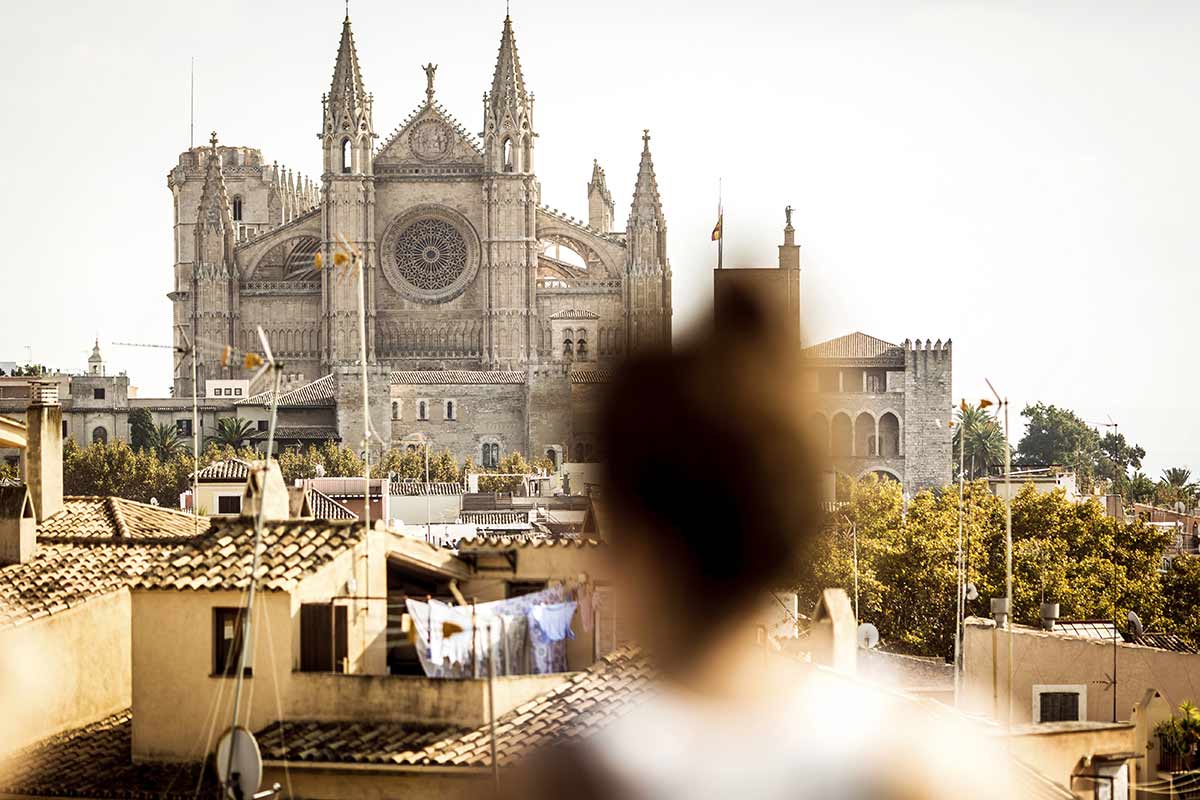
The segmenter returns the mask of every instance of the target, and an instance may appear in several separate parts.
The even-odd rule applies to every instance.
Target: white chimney
[[[26,485],[22,484],[0,486],[0,566],[27,562],[36,552],[36,521],[32,502]]]
[[[263,520],[272,522],[285,521],[290,518],[290,495],[277,461],[253,461],[243,496],[241,513],[242,517],[256,517],[260,503],[264,509]]]
[[[27,410],[27,426],[26,481],[36,515],[36,521],[40,523],[63,508],[62,409],[59,403],[57,383],[36,381],[30,383],[31,402]]]

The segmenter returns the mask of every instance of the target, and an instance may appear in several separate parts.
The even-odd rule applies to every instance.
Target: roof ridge
[[[119,498],[112,496],[108,496],[105,501],[106,507],[113,521],[115,530],[118,537],[124,539],[131,538],[129,525],[122,511],[118,502]]]

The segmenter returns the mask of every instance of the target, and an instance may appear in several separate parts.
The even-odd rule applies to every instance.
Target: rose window
[[[419,290],[437,291],[448,288],[461,276],[467,267],[468,247],[461,233],[450,222],[435,218],[423,218],[412,222],[398,234],[395,243],[395,263],[399,273],[404,280]]]

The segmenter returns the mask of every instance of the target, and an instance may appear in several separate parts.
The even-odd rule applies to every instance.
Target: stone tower
[[[904,426],[905,488],[940,487],[950,484],[952,479],[952,432],[946,423],[953,407],[952,390],[952,346],[949,339],[944,344],[940,339],[935,342],[917,340],[904,342]]]
[[[95,341],[93,350],[88,359],[88,374],[94,376],[103,376],[105,373],[105,367],[103,358],[101,354],[97,337]]]
[[[238,295],[238,280],[233,253],[235,241],[235,230],[230,201],[222,172],[222,159],[217,147],[217,134],[213,132],[205,165],[205,176],[194,232],[194,255],[191,286],[192,312],[190,337],[196,350],[198,386],[195,391],[202,396],[206,380],[232,377],[230,366],[222,363],[225,348],[235,343]],[[189,381],[184,394],[192,394]]]
[[[522,369],[534,359],[535,291],[538,260],[536,217],[541,190],[534,171],[534,148],[533,96],[527,92],[515,42],[511,18],[506,16],[491,89],[484,97],[483,153],[483,226],[482,235],[488,294],[484,366],[495,369]]]
[[[323,362],[332,365],[359,361],[358,319],[359,285],[354,275],[341,273],[349,266],[337,267],[335,257],[343,238],[362,254],[365,269],[368,361],[374,361],[374,284],[376,263],[374,221],[375,188],[372,158],[374,134],[372,119],[372,98],[365,90],[352,35],[348,14],[344,20],[330,91],[323,99],[323,127],[320,136],[323,148],[322,249],[325,267],[321,272],[322,308],[321,353]]]
[[[650,137],[648,129],[643,135],[643,148],[626,231],[628,247],[627,284],[629,316],[627,320],[627,339],[631,351],[670,343],[671,276],[666,251],[667,230],[649,146]]]
[[[606,234],[612,230],[615,217],[614,208],[614,202],[606,184],[605,173],[602,167],[594,159],[592,176],[587,187],[588,193],[589,227]]]

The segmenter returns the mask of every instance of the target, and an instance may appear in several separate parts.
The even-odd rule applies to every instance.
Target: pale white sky
[[[1112,419],[1148,450],[1147,473],[1180,464],[1200,475],[1200,429],[1193,399],[1200,390],[1195,354],[1200,287],[1194,217],[1200,173],[1199,5],[1187,3],[743,2],[716,5],[684,0],[590,3],[513,0],[512,13],[526,81],[537,97],[538,169],[545,203],[583,218],[592,158],[604,164],[624,223],[644,129],[648,126],[669,227],[677,323],[696,318],[710,301],[717,177],[724,177],[728,263],[773,264],[786,203],[795,206],[809,341],[859,329],[888,340],[954,338],[956,397],[981,397],[986,375],[1019,407],[1037,399],[1073,408],[1092,421]],[[144,395],[165,394],[171,378],[168,354],[113,347],[111,341],[170,342],[171,204],[165,176],[188,143],[188,61],[197,56],[196,140],[215,128],[224,143],[259,147],[265,158],[319,176],[320,95],[329,88],[343,3],[287,0],[96,3],[47,1],[5,5],[6,68],[0,76],[7,121],[0,129],[6,190],[0,197],[3,238],[12,251],[5,270],[0,360],[33,359],[60,368],[81,368],[98,333],[111,370],[127,370]],[[481,95],[491,82],[504,2],[353,0],[351,13],[366,86],[375,96],[375,128],[384,137],[424,98],[423,63],[438,63],[438,98],[471,131],[481,127]]]

